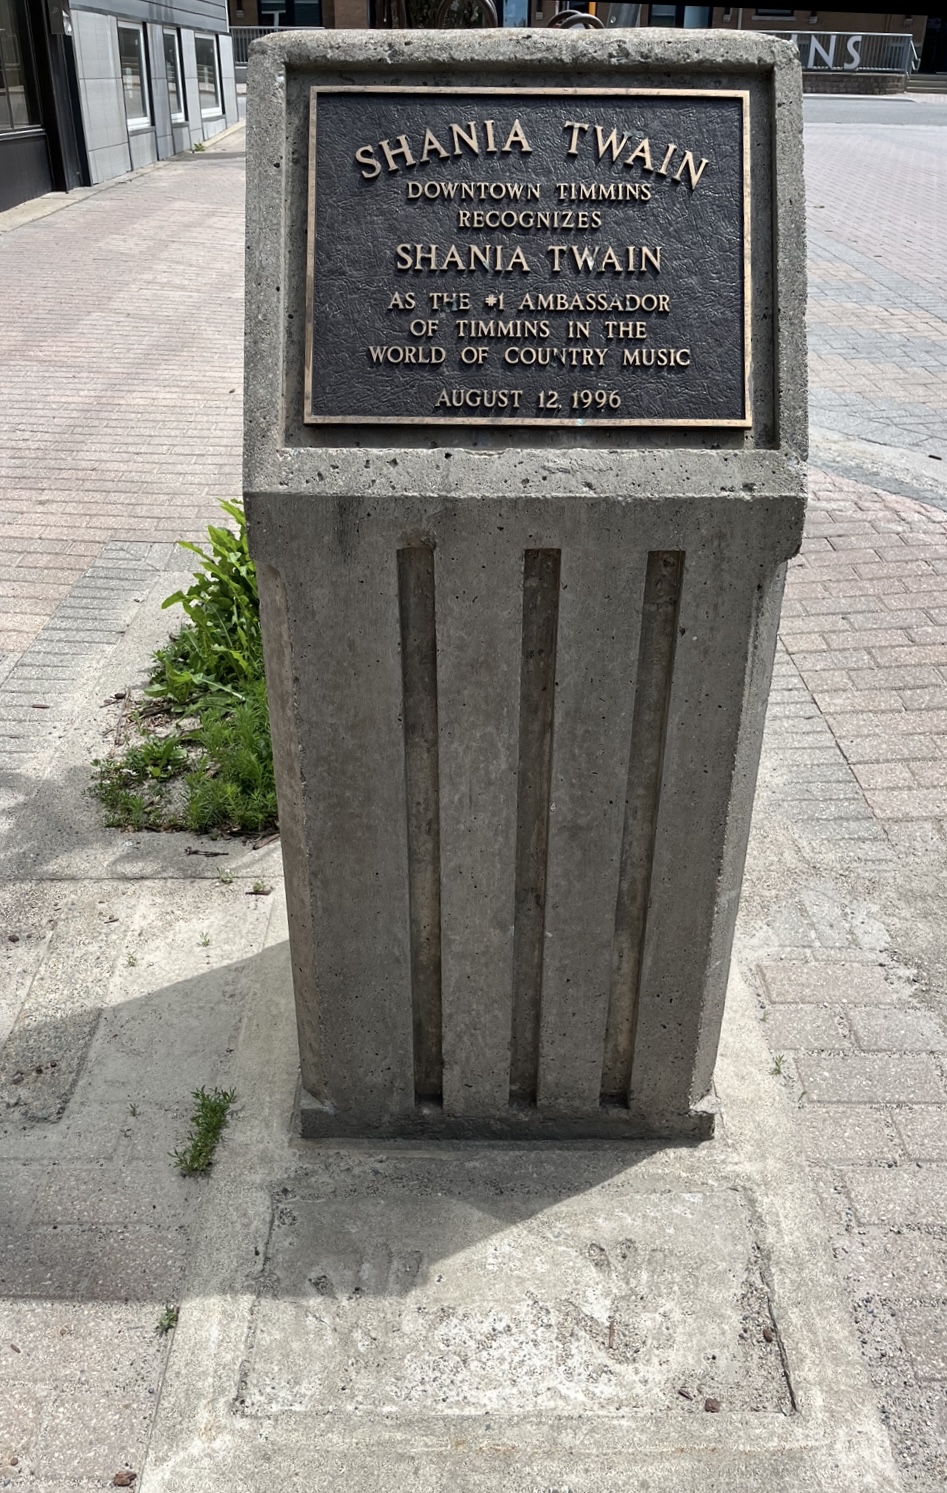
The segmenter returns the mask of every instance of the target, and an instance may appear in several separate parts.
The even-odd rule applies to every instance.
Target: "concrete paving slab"
[[[40,1422],[45,1396],[43,1390],[26,1385],[12,1384],[4,1387],[4,1393],[0,1408],[0,1477],[6,1481],[17,1475],[15,1470],[23,1464],[31,1446]]]
[[[893,1111],[892,1119],[910,1156],[918,1160],[936,1160],[947,1161],[947,1106],[928,1106],[920,1105],[899,1107]]]
[[[935,1102],[947,1099],[943,1077],[930,1058],[923,1055],[887,1054],[881,1055],[832,1056],[805,1054],[797,1059],[801,1080],[812,1102],[838,1103],[881,1102]]]
[[[897,993],[886,981],[883,970],[876,966],[830,963],[824,960],[806,964],[788,959],[783,962],[760,965],[759,970],[768,998],[775,1003],[816,1004],[830,1002],[861,1004],[896,1004]],[[817,935],[813,929],[812,941],[817,943]]]
[[[346,1439],[352,1416],[452,1417],[621,1414],[664,1406],[667,1411],[698,1411],[708,1395],[734,1411],[791,1412],[792,1400],[779,1355],[761,1334],[772,1321],[745,1200],[734,1190],[682,1192],[673,1147],[669,1156],[641,1157],[638,1167],[620,1155],[501,1153],[347,1158],[345,1186],[339,1189],[332,1155],[309,1163],[284,1202],[277,1197],[251,1367],[245,1381],[243,1413],[267,1419],[287,1408],[319,1417],[326,1435]]]
[[[846,1012],[859,1046],[865,1051],[918,1052],[947,1052],[947,1037],[938,1018],[930,1012],[851,1007]]]
[[[275,880],[239,841],[229,847],[248,861],[245,873],[218,877],[222,856],[184,855],[194,837],[125,836],[104,830],[98,808],[85,797],[91,757],[102,750],[103,720],[113,734],[116,705],[104,712],[97,702],[141,676],[149,651],[169,627],[160,607],[169,579],[159,575],[143,594],[128,653],[123,639],[69,702],[55,756],[40,740],[25,759],[7,804],[5,877],[0,902],[0,1008],[7,1038],[0,1063],[0,1184],[4,1193],[0,1246],[0,1474],[49,1493],[104,1486],[122,1466],[140,1474],[172,1338],[156,1333],[160,1316],[179,1301],[204,1183],[176,1175],[169,1153],[185,1141],[194,1088],[228,1084],[249,969],[264,943],[274,898],[246,896],[253,879]]]
[[[108,1392],[77,1387],[68,1402],[56,1400],[48,1406],[32,1454],[32,1460],[43,1467],[49,1481],[57,1478],[61,1484],[87,1480],[100,1487],[111,1482],[117,1469],[132,1466],[138,1461],[150,1421],[150,1406],[137,1403],[135,1397],[114,1389]]]
[[[900,1315],[901,1334],[920,1379],[947,1381],[947,1338],[942,1313],[929,1307],[908,1309]]]
[[[893,1161],[898,1157],[899,1148],[888,1129],[883,1111],[862,1106],[837,1106],[815,1105],[803,1111],[798,1118],[806,1154],[812,1162],[846,1162]]]
[[[844,1049],[850,1046],[850,1039],[830,1007],[801,1005],[776,1007],[769,1012],[767,1037],[772,1048],[776,1051],[807,1049]]]
[[[0,1358],[0,1381],[5,1399],[7,1387],[14,1384],[40,1386],[87,1381],[92,1365],[105,1364],[113,1385],[135,1375],[143,1376],[156,1390],[167,1354],[154,1330],[155,1314],[152,1305],[135,1303],[56,1301],[22,1299],[0,1305],[0,1327],[7,1350]],[[15,1343],[16,1353],[8,1346]]]
[[[893,1234],[879,1226],[837,1237],[834,1247],[841,1271],[853,1294],[860,1298],[871,1296],[884,1300],[903,1298],[942,1298],[947,1292],[947,1242],[914,1228]]]
[[[849,1173],[847,1184],[859,1221],[866,1224],[883,1222],[898,1225],[939,1224],[943,1217],[943,1200],[947,1175],[946,1168],[909,1162],[892,1170],[884,1167],[859,1168]]]

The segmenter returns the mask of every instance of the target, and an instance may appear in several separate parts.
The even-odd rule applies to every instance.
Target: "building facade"
[[[559,9],[594,12],[609,26],[655,26],[675,28],[708,28],[804,31],[817,29],[821,31],[911,34],[919,51],[925,39],[926,16],[878,11],[828,12],[810,7],[803,9],[740,7],[704,7],[669,4],[635,5],[613,0],[519,0],[494,0],[502,24],[509,27],[546,24]],[[267,26],[284,27],[313,26],[365,28],[382,24],[384,0],[229,0],[231,25],[243,27]]]
[[[735,7],[713,8],[713,26],[728,29],[787,31],[802,34],[813,31],[848,34],[880,34],[911,35],[919,52],[924,43],[927,15],[873,11],[846,12],[821,10],[817,6],[798,9]],[[676,7],[649,6],[651,13],[672,9]]]
[[[359,28],[384,24],[392,0],[73,0],[0,0],[0,210],[46,192],[98,183],[201,144],[239,119],[229,21],[238,28],[244,55],[250,27],[318,26]],[[821,64],[833,45],[816,39],[831,33],[912,36],[924,73],[947,71],[947,30],[941,17],[877,11],[843,12],[773,8],[627,4],[615,0],[494,0],[503,26],[545,26],[562,6],[596,13],[606,26],[754,29],[812,35],[815,60]],[[838,72],[847,71],[849,52],[842,52]]]
[[[70,5],[67,0],[0,0],[0,210],[42,193],[100,183],[203,143],[239,119],[226,0],[108,0]]]
[[[91,180],[96,183],[186,150],[213,137],[238,119],[232,50],[225,0],[115,0],[114,8],[72,7],[77,72]]]

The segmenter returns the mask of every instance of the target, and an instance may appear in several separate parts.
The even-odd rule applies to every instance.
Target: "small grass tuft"
[[[770,1071],[772,1076],[778,1077],[783,1076],[785,1060],[785,1054],[776,1054],[773,1061],[773,1065]]]
[[[155,1329],[157,1334],[162,1336],[166,1335],[175,1328],[178,1323],[179,1315],[179,1308],[171,1305],[167,1305],[159,1318]]]
[[[235,1097],[234,1090],[225,1091],[215,1088],[210,1095],[202,1088],[192,1094],[195,1102],[185,1146],[171,1154],[172,1163],[183,1177],[206,1173],[212,1165],[216,1147],[227,1121],[228,1113]]]

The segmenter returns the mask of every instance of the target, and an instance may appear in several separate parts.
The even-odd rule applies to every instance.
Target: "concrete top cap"
[[[302,69],[314,65],[371,71],[383,66],[478,71],[495,64],[521,71],[548,70],[556,66],[579,71],[600,71],[603,66],[621,69],[665,71],[685,67],[690,71],[801,71],[798,50],[792,43],[765,33],[654,28],[590,31],[535,28],[476,30],[463,29],[427,31],[297,30],[277,33],[252,43],[249,58],[265,56],[288,69]]]

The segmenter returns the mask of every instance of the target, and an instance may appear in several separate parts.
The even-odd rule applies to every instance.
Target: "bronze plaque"
[[[620,90],[312,89],[305,420],[311,423],[535,424],[747,427],[749,416],[748,94],[713,90]]]

